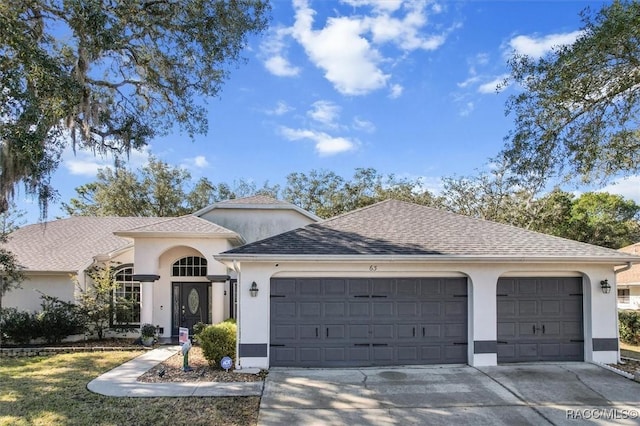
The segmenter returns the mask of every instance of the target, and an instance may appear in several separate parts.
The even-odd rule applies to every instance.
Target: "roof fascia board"
[[[514,256],[498,256],[434,255],[326,255],[265,255],[243,254],[220,254],[212,256],[219,261],[244,261],[263,262],[284,261],[296,263],[309,262],[315,263],[340,261],[350,263],[379,261],[408,262],[458,263],[462,262],[471,263],[563,263],[572,262],[622,265],[630,263],[640,263],[640,257],[636,256],[631,257],[625,256],[569,256],[565,257],[549,256],[534,256],[530,257]]]

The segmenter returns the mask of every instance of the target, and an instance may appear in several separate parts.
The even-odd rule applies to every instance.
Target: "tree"
[[[328,218],[390,198],[399,199],[425,205],[435,205],[437,201],[430,192],[423,188],[419,179],[414,180],[398,178],[391,174],[385,177],[373,168],[356,168],[352,180],[347,180],[330,171],[323,171],[312,170],[307,174],[298,172],[289,174],[287,178],[287,183],[283,192],[284,199],[322,218]]]
[[[0,314],[3,308],[2,299],[6,293],[16,288],[19,288],[21,283],[25,278],[22,272],[22,268],[19,264],[17,257],[11,252],[4,247],[0,247]],[[16,210],[16,206],[12,203],[9,209],[0,215],[2,227],[0,231],[0,244],[4,244],[8,241],[10,233],[18,228],[22,223],[22,217],[26,214],[22,211]],[[2,330],[0,330],[0,347],[2,344]]]
[[[231,65],[238,62],[249,35],[262,32],[268,24],[269,2],[262,0],[150,0],[129,2],[98,0],[16,0],[0,3],[0,80],[2,84],[0,95],[0,211],[6,210],[18,183],[23,182],[28,193],[38,196],[42,216],[46,215],[46,205],[56,193],[49,183],[52,172],[57,168],[62,150],[69,144],[76,148],[112,153],[119,156],[144,145],[154,137],[179,127],[191,136],[207,131],[205,103],[198,98],[218,96]]]
[[[76,287],[78,291],[78,307],[80,312],[86,319],[87,324],[91,332],[97,334],[99,340],[104,339],[104,333],[110,328],[113,311],[114,292],[118,289],[118,285],[115,279],[115,265],[108,264],[103,266],[94,265],[86,271],[86,275],[91,281],[83,290],[76,278]]]
[[[516,54],[509,62],[511,70],[510,80],[520,85],[525,91],[508,98],[506,111],[515,115],[515,129],[508,135],[504,153],[518,172],[534,170],[546,175],[557,174],[567,179],[579,177],[584,181],[602,181],[611,176],[637,172],[640,168],[640,129],[638,125],[640,110],[640,2],[616,0],[593,15],[587,8],[582,15],[584,25],[582,33],[572,45],[557,47],[548,55],[538,60]]]
[[[572,203],[571,216],[568,221],[567,232],[564,237],[601,246],[617,249],[640,241],[640,224],[638,223],[640,208],[633,200],[625,200],[622,196],[605,193],[597,193],[589,192],[583,194]]]

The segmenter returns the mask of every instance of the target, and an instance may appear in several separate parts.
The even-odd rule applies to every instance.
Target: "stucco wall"
[[[246,243],[250,243],[259,240],[307,225],[314,222],[310,218],[294,210],[276,209],[232,209],[216,208],[201,217],[233,231],[239,234],[245,239]]]
[[[134,269],[136,274],[160,275],[159,279],[152,283],[143,283],[141,290],[142,308],[141,321],[159,325],[165,329],[162,337],[171,337],[171,304],[172,300],[171,289],[171,282],[209,282],[205,277],[171,277],[173,263],[184,256],[201,256],[208,260],[207,275],[228,275],[227,267],[213,259],[213,256],[232,247],[226,239],[189,239],[163,238],[136,238],[135,244]],[[229,292],[225,292],[225,287],[223,283],[212,283],[210,289],[212,301],[212,322],[216,323],[226,319]]]
[[[56,297],[64,301],[73,302],[74,300],[75,284],[70,275],[64,274],[56,275],[27,275],[28,279],[21,284],[21,288],[15,289],[5,294],[2,301],[3,307],[14,307],[20,310],[37,311],[41,310],[41,295],[37,290],[47,295]]]
[[[598,283],[605,278],[614,283],[615,277],[612,266],[606,265],[582,264],[500,264],[478,263],[461,265],[440,263],[395,263],[386,261],[374,263],[318,262],[295,263],[277,262],[240,262],[239,295],[240,312],[239,325],[240,344],[268,346],[270,317],[270,278],[275,277],[331,276],[350,277],[398,277],[407,276],[420,277],[467,276],[469,283],[469,344],[468,364],[473,365],[496,365],[498,355],[490,353],[474,354],[472,341],[497,341],[497,312],[496,287],[498,278],[506,276],[583,276],[584,310],[585,360],[607,363],[617,361],[617,351],[593,351],[592,339],[603,339],[608,340],[617,338],[616,298],[614,294],[603,294]],[[266,357],[240,357],[239,362],[241,367],[269,368],[268,351]],[[249,287],[255,280],[260,290],[257,297],[250,297]]]

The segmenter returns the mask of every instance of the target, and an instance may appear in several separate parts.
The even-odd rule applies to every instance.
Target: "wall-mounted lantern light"
[[[249,291],[251,295],[251,297],[256,297],[258,293],[259,290],[255,281],[251,284]]]
[[[611,285],[608,283],[608,279],[605,279],[600,282],[602,292],[605,294],[606,294],[610,293],[611,289]]]

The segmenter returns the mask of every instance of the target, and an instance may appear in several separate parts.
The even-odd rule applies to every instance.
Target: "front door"
[[[180,327],[185,327],[189,329],[190,335],[193,335],[193,327],[197,322],[209,323],[209,283],[197,282],[182,282],[180,283],[173,283],[172,299],[173,312],[172,319],[172,335],[177,336]]]

